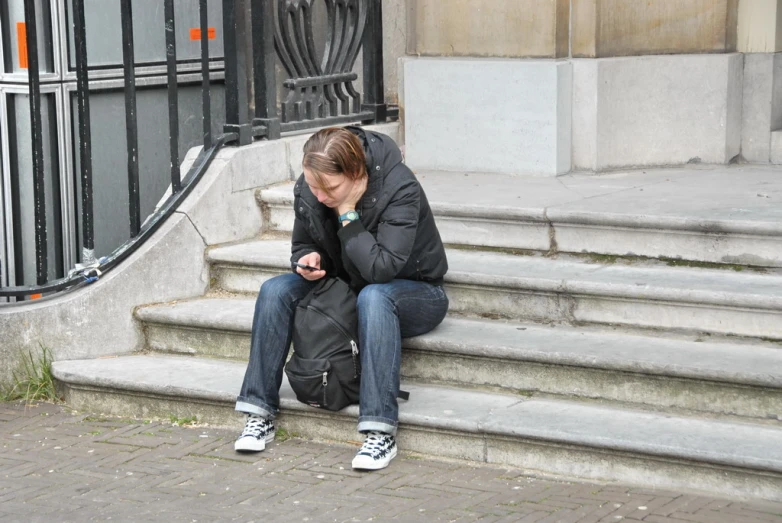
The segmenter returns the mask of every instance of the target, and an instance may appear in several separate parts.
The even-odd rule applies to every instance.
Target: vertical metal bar
[[[251,66],[248,62],[247,52],[251,52],[246,26],[250,13],[250,7],[249,0],[233,0],[223,3],[223,30],[225,57],[226,132],[232,132],[238,134],[238,145],[246,145],[252,142],[252,129],[250,121],[249,108],[250,95],[248,81],[248,70]]]
[[[129,198],[130,228],[130,237],[136,237],[140,229],[140,205],[138,151],[137,120],[135,77],[135,64],[133,34],[132,7],[131,0],[121,0],[121,17],[123,53],[126,117],[127,145],[128,178]]]
[[[368,10],[367,17],[367,25],[363,38],[363,58],[364,92],[365,102],[362,107],[375,113],[374,123],[387,122],[387,108],[385,101],[383,70],[383,38],[382,5],[381,0],[367,0],[366,5]]]
[[[212,145],[211,114],[211,96],[210,87],[209,64],[208,22],[207,0],[199,0],[199,6],[201,37],[201,57],[202,79],[202,101],[204,149],[209,149]]]
[[[173,0],[164,0],[166,43],[169,114],[169,130],[171,173],[172,194],[177,194],[181,189],[181,183],[179,161],[179,126],[178,103],[177,69],[175,17]]]
[[[10,145],[8,140],[0,140],[0,174],[5,191],[3,199],[0,203],[4,210],[3,221],[0,226],[4,227],[3,235],[5,239],[4,245],[5,253],[5,285],[14,286],[17,280],[16,275],[16,257],[14,241],[14,223],[13,202],[10,157]],[[0,136],[10,136],[8,93],[0,88]]]
[[[54,94],[56,107],[59,108],[56,115],[58,159],[60,186],[59,195],[62,226],[62,262],[61,266],[65,273],[78,262],[79,257],[74,255],[76,251],[75,229],[77,221],[75,217],[76,209],[75,199],[76,194],[75,185],[77,181],[74,177],[72,166],[72,157],[70,149],[72,141],[70,135],[70,121],[67,117],[65,90],[63,85],[59,85]]]
[[[256,118],[263,120],[267,128],[267,139],[276,139],[280,137],[280,125],[277,110],[276,75],[275,65],[276,57],[274,38],[274,2],[270,0],[259,0],[253,5],[252,18],[252,32],[254,56],[254,74],[255,114]]]
[[[226,124],[238,124],[239,120],[238,97],[239,99],[237,75],[237,62],[236,58],[237,50],[237,36],[234,31],[236,23],[236,7],[235,2],[224,2],[223,9],[223,22],[225,65],[225,84]]]
[[[35,220],[36,264],[37,284],[42,285],[46,283],[48,278],[48,253],[46,219],[45,189],[41,105],[39,64],[35,0],[25,0],[24,4],[26,35],[28,55],[29,96],[32,140],[33,180]]]
[[[12,236],[12,228],[11,217],[7,214],[10,207],[10,170],[8,166],[8,140],[0,140],[0,256],[3,260],[3,266],[0,270],[0,287],[11,285],[13,270],[12,263],[13,259],[12,244],[7,242]],[[6,93],[0,88],[0,137],[7,135],[7,116]],[[0,298],[0,304],[9,300]]]
[[[75,54],[77,81],[77,103],[79,123],[79,146],[82,193],[82,214],[83,258],[82,263],[88,264],[94,262],[94,234],[93,211],[92,166],[91,133],[91,126],[89,98],[88,68],[84,6],[84,0],[73,0],[73,14]]]

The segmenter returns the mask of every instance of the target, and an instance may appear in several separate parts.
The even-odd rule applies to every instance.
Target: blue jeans
[[[402,338],[421,335],[435,328],[444,318],[448,308],[448,300],[442,288],[424,282],[408,280],[394,280],[388,283],[368,285],[359,293],[357,305],[359,320],[359,344],[362,368],[360,396],[359,432],[374,430],[395,434],[398,421],[398,402]],[[252,331],[250,358],[236,406],[237,411],[272,417],[279,411],[279,391],[282,381],[283,369],[292,337],[293,319],[297,303],[317,284],[292,273],[271,278],[263,284],[256,302]]]

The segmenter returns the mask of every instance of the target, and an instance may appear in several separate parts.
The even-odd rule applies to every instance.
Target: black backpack
[[[356,295],[346,282],[336,278],[329,278],[323,280],[300,301],[295,312],[293,338],[294,353],[285,366],[285,372],[298,400],[309,405],[335,411],[359,402],[360,376],[361,372],[358,342],[358,322],[356,304]]]

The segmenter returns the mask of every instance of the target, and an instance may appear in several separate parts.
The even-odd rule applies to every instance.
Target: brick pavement
[[[652,491],[612,485],[562,482],[532,477],[519,469],[434,460],[402,452],[386,470],[369,473],[354,472],[349,465],[356,448],[348,445],[317,443],[294,438],[273,443],[263,454],[238,456],[232,449],[235,432],[202,426],[180,427],[168,421],[129,420],[74,413],[66,407],[42,403],[31,407],[16,403],[0,403],[0,522],[65,521],[295,521],[308,522],[397,521],[523,522],[538,523],[643,521],[653,523],[722,522],[782,522],[782,504],[769,502],[740,502],[662,491]]]

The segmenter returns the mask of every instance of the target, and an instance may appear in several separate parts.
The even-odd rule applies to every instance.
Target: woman
[[[235,410],[249,414],[244,431],[234,444],[237,451],[261,452],[274,437],[273,418],[278,411],[283,368],[291,341],[293,318],[297,303],[315,286],[317,281],[329,275],[344,278],[358,294],[359,340],[361,367],[359,430],[366,440],[351,464],[357,469],[374,470],[386,467],[397,454],[396,439],[401,346],[402,338],[424,334],[440,324],[447,312],[448,300],[441,286],[448,261],[426,196],[411,170],[403,164],[400,150],[390,137],[356,127],[323,129],[312,136],[304,146],[303,172],[294,188],[295,219],[292,238],[292,273],[273,278],[263,283],[255,306],[250,359]],[[295,263],[311,266],[317,270],[302,269]]]

